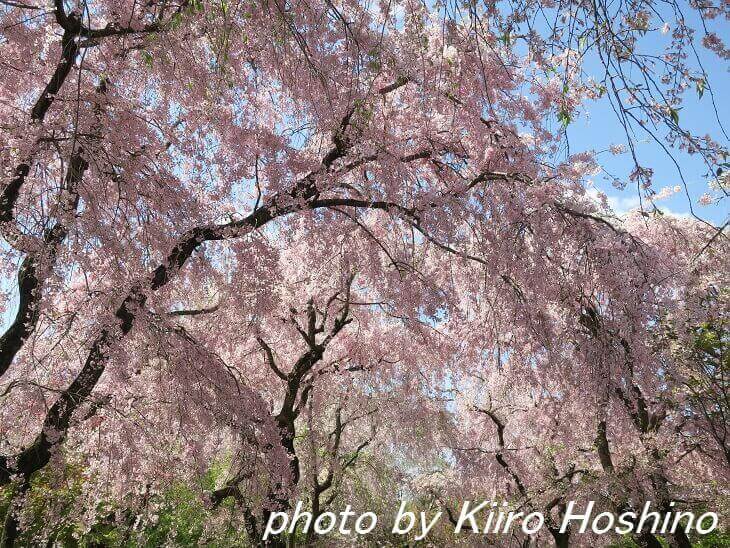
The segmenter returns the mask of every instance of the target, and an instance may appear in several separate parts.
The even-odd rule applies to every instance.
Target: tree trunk
[[[687,535],[683,529],[678,529],[669,539],[669,545],[673,548],[691,548],[692,545]]]
[[[635,541],[643,548],[663,548],[662,545],[656,537],[652,534],[648,532],[644,532],[636,536]]]
[[[569,541],[570,535],[568,531],[561,533],[559,529],[555,527],[549,527],[549,531],[554,539],[556,548],[569,548]]]

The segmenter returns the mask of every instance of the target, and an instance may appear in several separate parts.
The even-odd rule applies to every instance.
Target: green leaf
[[[564,108],[563,108],[559,111],[558,116],[558,120],[565,128],[569,125],[572,120],[571,116],[568,110]]]
[[[675,124],[679,125],[679,114],[678,109],[673,109],[675,108],[670,107],[670,114],[671,118]]]
[[[170,28],[173,30],[178,29],[181,24],[183,16],[182,13],[178,12],[173,15],[170,20]]]
[[[701,79],[696,82],[696,87],[699,98],[701,99],[703,96],[706,84],[705,79]]]

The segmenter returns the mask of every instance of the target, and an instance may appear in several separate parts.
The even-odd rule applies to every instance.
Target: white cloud
[[[606,195],[606,203],[617,216],[624,216],[633,210],[639,209],[643,206],[644,211],[653,211],[652,201],[645,197],[642,202],[637,193],[627,194],[622,195]],[[655,203],[657,209],[661,210],[663,214],[683,218],[687,218],[691,215],[686,212],[677,212],[668,207],[661,207]],[[589,187],[587,191],[588,196],[597,202],[601,203],[601,191],[594,187]]]
[[[587,193],[590,198],[599,203],[602,203],[601,195],[605,194],[607,205],[612,209],[614,213],[621,216],[626,214],[633,209],[639,208],[641,204],[638,195],[634,194],[622,196],[612,196],[601,192],[601,191],[594,187],[587,188]]]

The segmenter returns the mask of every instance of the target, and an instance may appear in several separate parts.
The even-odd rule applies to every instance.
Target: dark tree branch
[[[68,234],[68,228],[65,220],[59,220],[54,227],[45,232],[41,249],[36,253],[28,254],[22,262],[18,274],[19,305],[13,322],[0,339],[0,378],[7,371],[28,337],[35,328],[39,318],[39,310],[42,294],[42,284],[47,272],[54,264],[58,249]],[[73,215],[77,210],[79,201],[78,186],[88,166],[88,162],[82,156],[83,151],[79,150],[72,157],[66,174],[60,207],[63,215]]]

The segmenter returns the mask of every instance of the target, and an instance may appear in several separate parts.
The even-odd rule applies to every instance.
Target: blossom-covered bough
[[[649,500],[692,508],[717,504],[727,473],[726,233],[699,220],[678,219],[643,210],[620,220],[586,194],[586,182],[599,169],[593,154],[564,155],[565,128],[586,101],[608,94],[627,135],[641,196],[652,197],[651,167],[642,165],[633,131],[645,131],[664,145],[700,155],[715,178],[725,170],[726,149],[710,137],[694,135],[679,122],[680,102],[690,85],[714,98],[710,75],[689,57],[697,42],[683,10],[705,22],[701,43],[725,60],[727,53],[709,20],[728,17],[726,4],[685,7],[676,3],[522,2],[518,5],[392,2],[65,2],[50,5],[10,1],[0,3],[0,113],[2,311],[7,321],[0,342],[0,482],[8,496],[3,543],[58,539],[63,521],[76,523],[78,537],[110,522],[131,536],[154,523],[156,496],[181,482],[198,489],[208,508],[204,536],[220,534],[224,512],[230,512],[257,544],[268,515],[306,497],[315,515],[349,499],[361,502],[370,470],[391,471],[401,484],[417,485],[433,461],[462,479],[428,491],[442,504],[485,494],[482,486],[506,480],[502,496],[518,507],[540,508],[558,521],[566,500],[598,497],[607,508],[620,509]],[[42,480],[59,486],[81,467],[82,486],[70,509],[48,506],[49,519],[33,524],[33,494]],[[661,58],[641,51],[641,39],[668,21],[672,40]],[[580,539],[551,525],[544,532],[560,546]],[[201,488],[201,479],[219,466],[226,470],[211,488]],[[591,55],[604,70],[591,80],[582,61]],[[646,534],[636,542],[656,547],[658,539]],[[671,541],[686,547],[688,538],[678,533]]]

